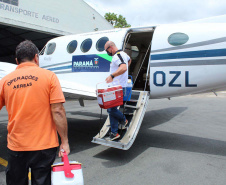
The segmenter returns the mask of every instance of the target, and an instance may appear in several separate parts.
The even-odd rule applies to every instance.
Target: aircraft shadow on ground
[[[7,158],[7,125],[0,124],[0,157],[6,160]],[[5,171],[5,167],[0,165],[0,172]],[[7,122],[9,120],[6,120],[6,124]]]
[[[104,114],[103,115],[100,124],[100,114],[96,113],[80,111],[68,111],[66,112],[72,115],[76,117],[75,118],[67,118],[68,122],[68,134],[71,153],[75,153],[94,147],[98,146],[97,145],[92,143],[91,142],[93,138],[99,131],[102,127],[108,115]],[[8,120],[2,121],[4,120],[1,120],[2,124],[0,124],[0,151],[2,151],[0,157],[6,159],[7,161],[7,124]],[[76,118],[77,117],[79,117],[79,115],[92,117],[91,118],[91,120],[85,120],[84,117],[80,119]],[[1,166],[0,171],[0,172],[4,170],[6,168]]]
[[[88,120],[72,118],[68,118],[68,126],[69,138],[71,153],[75,153],[80,152],[87,149],[98,146],[98,145],[91,143],[92,140],[94,136],[96,136],[102,127],[107,117],[106,113],[100,123],[100,119]],[[153,127],[164,123],[170,120],[174,117],[178,115],[187,109],[188,108],[182,107],[175,107],[171,108],[161,109],[159,110],[147,111],[144,118],[141,128],[137,136],[141,135],[139,133],[146,129],[147,128]],[[99,118],[101,114],[80,111],[67,111],[67,115],[69,113],[75,115],[90,116]],[[122,150],[114,149],[118,152]],[[121,151],[124,152],[130,152],[131,148],[129,151]],[[106,154],[106,156],[112,156],[107,154]],[[146,141],[142,144],[145,145]],[[105,153],[109,150],[107,149],[108,150],[103,152]],[[136,143],[136,139],[134,144],[135,145]],[[111,148],[108,149],[111,150]],[[142,153],[142,151],[139,152]],[[131,147],[134,148],[136,147]]]
[[[168,149],[172,150],[193,152],[223,156],[226,156],[226,142],[212,139],[204,138],[173,133],[161,131],[153,130],[149,128],[165,123],[177,115],[181,113],[188,108],[182,107],[173,107],[175,108],[170,108],[158,110],[151,111],[147,112],[140,130],[136,139],[132,147],[127,151],[120,150],[112,148],[110,148],[94,156],[95,157],[107,160],[109,161],[103,162],[104,167],[110,168],[125,165],[134,159],[146,150],[151,147],[156,148]]]
[[[67,114],[76,115],[74,116],[79,115],[86,116],[95,118],[99,119],[100,117],[100,113],[87,112],[81,111],[67,111]],[[106,114],[103,114],[103,119],[105,115],[106,118]]]
[[[86,115],[94,117],[97,117],[97,119],[89,120],[79,119],[71,118],[67,118],[68,122],[68,134],[71,153],[75,153],[80,152],[83,150],[89,149],[90,148],[95,147],[98,145],[91,143],[91,142],[94,136],[99,132],[103,125],[107,117],[107,115],[103,115],[101,121],[101,123],[99,118],[101,114],[97,114],[85,112],[73,112],[73,115],[81,115],[86,116]]]
[[[0,124],[4,124],[7,125],[8,123],[8,119],[4,120],[0,120]]]

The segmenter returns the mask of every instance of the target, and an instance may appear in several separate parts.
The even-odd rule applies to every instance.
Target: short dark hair
[[[37,53],[38,55],[39,53],[39,51],[35,44],[32,41],[26,40],[22,42],[16,47],[16,57],[19,64],[26,61],[32,61]]]

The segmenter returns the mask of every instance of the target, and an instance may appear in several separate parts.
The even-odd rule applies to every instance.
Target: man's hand
[[[60,145],[59,152],[59,157],[63,157],[63,151],[66,152],[67,156],[70,152],[70,148],[68,142],[67,143],[63,143]]]
[[[105,81],[108,83],[111,83],[113,80],[113,78],[109,75],[106,79]]]

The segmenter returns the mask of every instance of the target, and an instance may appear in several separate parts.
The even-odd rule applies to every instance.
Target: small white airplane
[[[105,138],[109,131],[109,117],[106,121],[100,132],[94,137],[92,142],[125,150],[127,150],[132,146],[141,125],[149,99],[162,98],[168,98],[190,94],[208,92],[214,92],[226,89],[226,16],[206,19],[202,21],[174,24],[143,27],[118,29],[58,37],[49,41],[40,53],[40,67],[50,70],[56,73],[59,79],[66,98],[73,99],[79,99],[80,105],[84,105],[83,100],[89,100],[96,99],[96,84],[105,80],[109,73],[111,58],[104,50],[105,43],[109,40],[114,41],[117,47],[125,51],[131,56],[132,60],[129,70],[129,74],[133,77],[134,83],[131,100],[125,106],[124,112],[129,122],[129,126],[123,130],[121,128],[121,137],[116,141],[107,141]]]

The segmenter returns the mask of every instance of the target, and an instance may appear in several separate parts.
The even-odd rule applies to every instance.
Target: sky
[[[108,12],[115,13],[118,15],[120,14],[126,18],[128,24],[129,24],[133,27],[142,26],[164,24],[177,23],[195,20],[209,17],[222,15],[226,14],[226,0],[110,0],[112,1],[106,0],[83,0],[87,3],[103,16]]]

